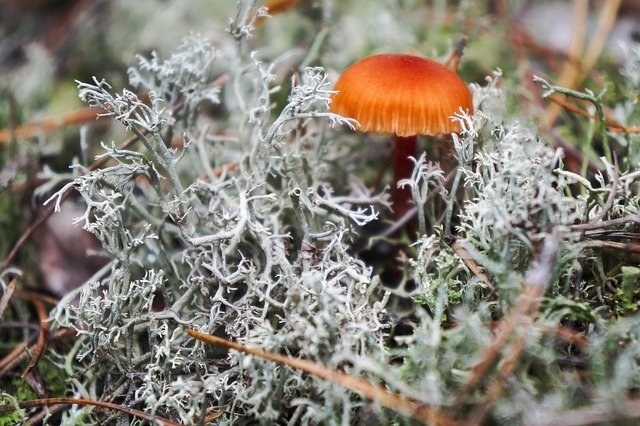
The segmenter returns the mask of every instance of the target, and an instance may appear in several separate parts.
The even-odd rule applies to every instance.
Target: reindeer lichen
[[[391,206],[382,163],[386,153],[375,136],[355,134],[356,121],[330,112],[332,89],[340,68],[372,50],[420,50],[423,39],[434,43],[433,51],[443,54],[454,40],[425,27],[416,2],[388,5],[377,15],[370,1],[305,3],[298,26],[316,26],[304,49],[263,43],[258,31],[270,31],[268,11],[254,0],[240,0],[226,30],[213,38],[190,33],[167,56],[156,52],[139,56],[124,89],[100,76],[77,84],[80,99],[128,132],[126,140],[100,142],[99,168],[76,159],[65,173],[45,167],[38,176],[43,182],[36,195],[57,210],[73,189],[85,210],[74,222],[93,235],[100,246],[101,267],[81,287],[65,295],[49,315],[53,330],[74,329],[74,339],[67,348],[56,347],[48,360],[67,374],[68,396],[115,403],[186,424],[405,424],[410,420],[332,382],[257,357],[206,345],[184,333],[190,328],[264,351],[309,360],[356,377],[457,421],[478,424],[561,424],[582,417],[605,421],[638,416],[637,392],[640,387],[639,269],[640,179],[638,134],[620,129],[638,118],[640,48],[632,46],[619,77],[629,96],[616,105],[605,105],[602,87],[567,89],[539,77],[526,81],[549,97],[586,100],[596,113],[584,110],[585,134],[575,130],[568,144],[585,150],[576,167],[558,135],[539,125],[523,109],[512,106],[521,90],[513,69],[496,70],[481,84],[471,83],[475,114],[456,113],[462,132],[429,140],[410,177],[394,184],[411,190],[414,206],[401,223],[389,223]],[[139,422],[123,414],[74,404],[59,414],[64,424],[122,424]],[[353,27],[363,25],[348,13],[357,5],[391,30],[370,29],[356,39]],[[463,15],[475,13],[472,2],[461,2],[453,27],[458,32]],[[0,275],[3,292],[19,271],[6,268]],[[446,2],[434,2],[438,15],[444,16]],[[416,233],[402,231],[409,221],[415,221]],[[0,393],[2,402],[21,402]],[[1,418],[23,419],[18,412]]]

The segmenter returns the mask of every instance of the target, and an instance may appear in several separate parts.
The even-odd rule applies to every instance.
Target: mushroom
[[[435,61],[416,56],[400,54],[379,54],[366,57],[356,62],[346,69],[335,85],[330,110],[337,114],[357,120],[360,124],[359,130],[365,132],[392,133],[396,135],[394,155],[394,181],[396,185],[393,195],[394,217],[400,220],[409,209],[410,191],[396,187],[399,180],[411,177],[414,166],[408,156],[416,156],[416,135],[432,135],[456,133],[461,131],[460,122],[449,118],[461,109],[473,114],[472,96],[466,85],[454,71]]]

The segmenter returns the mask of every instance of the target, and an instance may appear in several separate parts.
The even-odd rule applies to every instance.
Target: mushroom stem
[[[393,203],[394,219],[398,220],[403,217],[410,207],[411,193],[410,187],[398,188],[398,184],[401,180],[410,178],[413,172],[414,164],[409,158],[409,156],[415,157],[417,149],[417,136],[404,137],[396,136],[394,159],[394,176]]]
[[[463,54],[464,49],[468,41],[468,37],[464,34],[459,40],[454,51],[450,55],[445,64],[446,67],[456,72],[458,71],[460,63],[461,58]]]

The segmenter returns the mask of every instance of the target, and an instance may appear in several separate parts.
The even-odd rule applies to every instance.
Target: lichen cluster
[[[640,388],[640,317],[638,313],[638,227],[640,220],[638,135],[609,132],[594,118],[588,135],[615,148],[598,159],[597,148],[585,147],[598,170],[585,163],[577,170],[565,167],[565,151],[550,144],[541,129],[507,103],[514,95],[499,69],[472,85],[475,115],[455,115],[463,131],[447,138],[449,167],[425,154],[416,157],[413,176],[397,184],[411,188],[416,209],[417,238],[397,238],[398,225],[390,224],[388,187],[372,191],[367,172],[383,169],[370,145],[383,139],[353,132],[359,123],[329,112],[331,89],[343,58],[354,46],[340,50],[333,38],[352,29],[348,16],[337,16],[331,34],[321,30],[307,52],[269,56],[252,37],[266,14],[251,1],[239,1],[227,31],[214,39],[188,34],[168,59],[154,52],[129,70],[129,87],[118,93],[101,77],[78,84],[80,98],[131,131],[131,140],[102,142],[102,155],[110,161],[96,170],[76,161],[68,174],[47,170],[41,193],[48,193],[47,203],[61,203],[66,190],[76,190],[87,209],[76,221],[99,241],[106,264],[82,286],[64,297],[50,315],[53,328],[74,327],[78,335],[70,349],[50,358],[68,373],[68,395],[121,404],[188,424],[210,418],[213,424],[346,424],[364,422],[407,424],[411,421],[331,382],[258,358],[206,345],[184,334],[188,327],[265,351],[307,359],[370,381],[458,420],[512,424],[546,424],[573,416],[617,415],[638,408],[630,398]],[[127,423],[128,416],[72,405],[62,413],[63,424]],[[391,246],[408,286],[393,288],[372,248],[381,241]],[[640,48],[631,48],[620,78],[626,91],[637,94],[640,86]],[[626,98],[609,106],[618,121],[629,124],[640,115],[637,98]],[[538,83],[547,96],[559,93],[593,101],[602,107],[603,95],[563,90],[539,78]],[[320,12],[334,13],[326,1]]]

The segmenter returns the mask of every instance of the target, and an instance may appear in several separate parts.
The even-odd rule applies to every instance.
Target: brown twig
[[[65,114],[59,117],[54,117],[46,119],[40,122],[28,123],[18,127],[12,128],[8,128],[0,130],[0,145],[7,142],[13,138],[24,138],[34,136],[41,132],[51,132],[63,127],[77,125],[112,118],[103,114],[103,110],[99,108],[88,107],[79,109]],[[149,93],[140,93],[138,96],[141,101],[147,103],[149,100]]]
[[[215,176],[219,176],[226,172],[235,170],[238,166],[240,164],[236,161],[232,161],[232,162],[226,164],[219,167],[218,167],[212,171]]]
[[[446,67],[456,72],[459,70],[460,62],[464,52],[464,49],[468,41],[468,37],[466,35],[462,35],[456,45],[455,49],[453,51],[450,55],[445,63]]]
[[[1,319],[3,315],[5,310],[12,295],[14,293],[17,282],[17,278],[13,278],[7,286],[7,288],[3,294],[1,299],[0,300],[0,317]]]
[[[601,210],[593,221],[595,223],[601,222],[602,220],[613,206],[617,192],[619,183],[618,181],[619,175],[619,169],[618,165],[617,156],[614,155],[613,177],[610,191],[604,206],[603,206]]]
[[[640,254],[640,244],[636,243],[624,243],[611,241],[589,240],[589,246],[602,248],[619,250],[631,253]]]
[[[489,288],[492,292],[495,291],[495,287],[489,278],[480,268],[477,264],[471,257],[467,251],[458,243],[454,241],[450,246],[458,256],[471,272],[483,282],[487,288]]]
[[[573,0],[572,32],[571,41],[569,48],[569,56],[573,58],[581,58],[585,42],[585,37],[588,14],[588,0]],[[558,78],[558,85],[573,89],[580,73],[578,68],[573,61],[566,61],[562,69]],[[552,128],[561,109],[556,105],[552,105],[548,110],[544,122],[544,127]]]
[[[47,415],[53,415],[63,410],[66,407],[63,405],[55,405],[57,406],[52,406],[45,408],[34,414],[29,417],[26,424],[32,425],[41,423]]]
[[[527,272],[525,276],[525,284],[516,304],[511,313],[499,323],[494,340],[485,350],[480,362],[473,367],[469,378],[456,399],[455,404],[460,405],[466,402],[472,391],[480,382],[489,368],[494,362],[513,334],[516,328],[522,323],[523,319],[532,320],[537,316],[542,297],[547,288],[557,261],[557,256],[561,243],[561,237],[555,234],[544,239],[542,248],[533,265]]]
[[[35,291],[28,290],[22,289],[16,289],[14,293],[15,296],[30,300],[38,300],[50,305],[56,305],[59,303],[59,299],[39,293]]]
[[[22,355],[31,342],[31,340],[22,342],[3,358],[0,361],[0,379],[4,376],[23,360],[23,356]]]
[[[556,338],[561,339],[568,343],[575,345],[581,348],[587,348],[588,342],[584,334],[567,327],[553,327],[537,324],[532,326],[544,333],[545,334],[553,334]],[[448,328],[454,328],[460,326],[460,324],[454,321],[448,321],[442,324]],[[491,328],[494,329],[499,325],[499,322],[491,322]]]
[[[497,399],[504,389],[504,384],[506,380],[516,367],[524,349],[524,338],[520,335],[513,344],[511,352],[505,359],[499,370],[497,377],[493,379],[484,395],[484,401],[472,411],[467,422],[468,425],[481,425],[486,416]]]
[[[35,370],[30,372],[30,373],[23,377],[24,382],[32,389],[35,394],[37,398],[45,398],[49,397],[46,391],[45,386],[41,377],[40,376],[39,371]]]
[[[583,62],[586,69],[580,77],[582,80],[587,72],[593,68],[601,54],[604,47],[615,24],[622,0],[609,0],[602,3],[600,18],[596,29],[592,32],[593,36],[588,47],[587,48],[583,57]]]
[[[268,9],[268,13],[272,15],[284,12],[290,9],[295,7],[301,3],[302,3],[302,0],[267,0],[264,6]]]
[[[48,314],[44,302],[35,298],[32,302],[36,309],[40,326],[37,341],[34,349],[32,352],[32,358],[22,374],[23,379],[37,364],[46,347],[47,339],[46,341],[47,335],[50,329],[50,325],[48,321]]]
[[[510,31],[513,35],[510,39],[521,62],[525,57],[525,52],[532,51],[537,57],[541,58],[550,69],[554,70],[558,68],[557,62],[560,59],[571,63],[581,71],[584,71],[584,67],[580,58],[573,57],[568,53],[559,49],[554,49],[540,43],[510,14],[513,21],[510,26]]]
[[[609,240],[622,239],[627,240],[640,241],[640,233],[617,230],[594,229],[594,230],[584,232],[583,235],[582,241],[587,240]]]
[[[231,161],[231,162],[215,168],[212,172],[213,176],[218,177],[222,175],[224,173],[235,170],[239,165],[240,164],[236,161]],[[204,180],[208,178],[208,174],[204,174],[199,176],[199,179]]]
[[[454,425],[455,421],[447,416],[422,404],[390,392],[382,386],[375,385],[363,379],[332,370],[324,366],[309,361],[270,353],[255,349],[211,335],[194,330],[188,328],[187,332],[190,336],[207,343],[233,349],[295,368],[324,379],[331,381],[356,392],[392,410],[419,420],[425,424],[440,425]]]
[[[22,321],[0,321],[0,328],[9,329],[29,329],[35,331],[36,331],[40,328],[37,325],[30,322]]]
[[[542,326],[541,330],[546,333],[553,333],[557,337],[564,340],[569,343],[581,348],[586,348],[588,345],[588,341],[583,332],[577,332],[570,328],[566,327],[546,327]]]
[[[582,57],[583,70],[581,70],[573,64],[566,62],[559,79],[559,85],[573,89],[577,87],[593,67],[599,57],[613,27],[622,0],[611,0],[603,3],[598,26],[593,32],[594,36],[584,52],[585,33],[588,10],[588,0],[574,0],[574,12],[572,41],[570,49],[570,55],[574,57]],[[560,112],[560,107],[554,104],[554,108],[549,108],[546,118],[545,123],[547,127],[552,127]]]
[[[33,353],[36,349],[36,344],[33,342],[37,339],[33,337],[28,340],[21,343],[8,354],[0,360],[0,378],[4,376],[22,361],[29,353]],[[64,338],[75,336],[75,330],[68,328],[57,329],[51,336],[49,340],[53,341]]]
[[[547,132],[548,136],[552,138],[556,146],[560,147],[565,152],[565,168],[571,171],[579,172],[585,160],[583,152],[575,147],[573,144],[569,143],[552,127],[542,128],[539,130]],[[527,62],[526,68],[530,68],[525,73],[525,78],[523,83],[531,95],[523,98],[537,108],[539,112],[544,112],[545,106],[542,99],[538,94],[539,90],[538,86],[534,83],[533,79],[536,74]],[[595,172],[600,170],[601,166],[597,164],[591,159],[587,159],[586,163],[588,170]]]
[[[527,426],[580,426],[616,423],[618,421],[636,419],[640,418],[640,399],[631,399],[624,402],[624,409],[620,410],[617,406],[603,405],[592,407],[588,407],[558,412],[544,413],[538,413],[536,420],[531,420],[524,423]]]
[[[107,118],[98,115],[103,111],[97,108],[84,108],[63,115],[60,117],[55,117],[36,123],[29,123],[16,128],[9,128],[0,130],[0,145],[8,142],[13,138],[24,138],[34,136],[41,132],[50,132],[62,127],[76,125],[91,122],[100,119]]]
[[[208,424],[212,422],[222,416],[225,412],[227,407],[223,406],[222,408],[211,407],[207,408],[203,421],[204,424]],[[197,419],[193,419],[195,425],[196,422],[197,424]]]
[[[570,228],[573,231],[586,231],[598,229],[603,229],[617,226],[632,223],[640,225],[640,216],[636,215],[631,215],[621,218],[596,222],[592,221],[587,223],[571,225]]]
[[[545,129],[548,135],[552,138],[556,145],[564,151],[565,155],[565,169],[576,172],[576,173],[580,172],[581,165],[585,160],[583,152],[562,138],[558,132],[553,128]],[[586,159],[586,164],[587,170],[594,173],[598,171],[602,168],[601,164],[597,163],[592,159]],[[572,160],[576,162],[576,167],[574,168],[568,167],[568,160]]]
[[[74,398],[61,397],[57,398],[49,398],[18,402],[19,408],[31,408],[43,406],[70,405],[85,405],[119,411],[126,414],[144,419],[153,422],[157,422],[163,425],[170,426],[183,426],[181,424],[159,416],[148,414],[142,411],[116,404],[98,401]],[[0,405],[0,414],[15,411],[16,407],[12,404]]]
[[[282,13],[299,5],[303,0],[267,0],[264,5],[267,9],[269,16],[273,16],[277,14]],[[259,16],[256,20],[256,27],[264,23],[267,17],[263,16]]]
[[[600,119],[596,114],[591,114],[576,106],[555,95],[551,95],[546,98],[551,101],[568,110],[589,119],[597,120],[599,121]],[[629,127],[609,118],[605,118],[604,122],[606,126],[610,128],[610,131],[618,133],[640,133],[640,127]]]
[[[513,332],[520,323],[522,317],[529,315],[534,308],[537,309],[539,303],[537,300],[540,296],[538,287],[526,285],[521,294],[518,302],[509,316],[500,323],[495,337],[492,343],[485,349],[480,361],[472,368],[470,376],[455,401],[455,405],[460,405],[466,402],[472,391],[479,383],[488,369],[494,362],[511,337]]]

